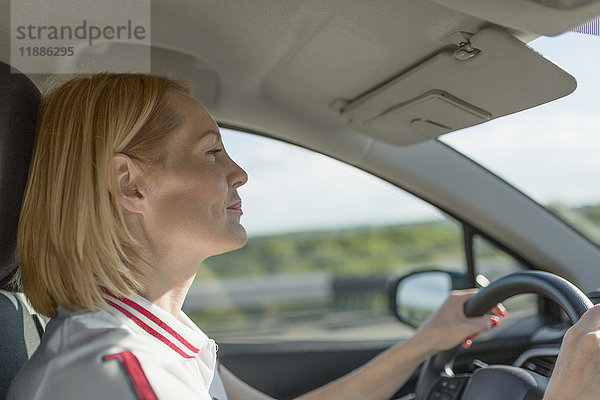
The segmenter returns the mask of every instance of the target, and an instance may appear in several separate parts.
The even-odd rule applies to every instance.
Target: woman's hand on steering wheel
[[[475,289],[467,289],[469,290],[453,291],[440,308],[423,323],[417,332],[417,334],[421,341],[431,349],[431,355],[454,347],[466,340],[470,340],[479,333],[490,329],[498,324],[501,317],[507,317],[506,309],[500,303],[492,309],[489,314],[479,317],[469,318],[465,316],[463,307],[465,302],[479,290]]]
[[[559,355],[551,378],[543,400],[589,400],[598,399],[600,392],[600,305],[596,305],[587,311],[567,332],[564,337]]]

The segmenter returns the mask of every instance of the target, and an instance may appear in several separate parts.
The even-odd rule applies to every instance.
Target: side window
[[[496,246],[486,239],[479,235],[475,235],[473,243],[474,258],[478,285],[486,286],[486,282],[492,282],[505,276],[511,274],[526,270],[526,268],[514,257]],[[538,309],[538,296],[534,294],[525,294],[513,297],[503,302],[509,313],[509,318],[516,318],[537,313]]]
[[[232,159],[248,172],[249,182],[239,189],[243,206],[242,222],[249,235],[247,245],[239,250],[210,258],[202,264],[183,308],[206,333],[221,342],[247,342],[283,340],[342,340],[397,339],[412,333],[412,329],[401,325],[388,311],[385,285],[389,277],[420,269],[431,268],[465,271],[462,226],[427,203],[378,178],[328,157],[271,139],[223,129],[223,141]]]

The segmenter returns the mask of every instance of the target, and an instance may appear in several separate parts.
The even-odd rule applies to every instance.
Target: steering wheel
[[[490,400],[523,399],[530,400],[541,399],[548,382],[547,378],[534,372],[517,367],[500,365],[488,366],[479,369],[470,375],[455,376],[452,368],[459,346],[426,359],[421,368],[417,383],[415,400]],[[464,305],[464,312],[467,317],[482,316],[498,303],[518,294],[536,293],[552,299],[563,309],[573,325],[593,305],[587,296],[575,286],[563,278],[550,273],[538,271],[528,271],[507,276],[494,282],[470,298]]]

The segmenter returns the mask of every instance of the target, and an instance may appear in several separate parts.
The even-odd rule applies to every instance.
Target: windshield
[[[597,98],[600,91],[600,78],[597,69],[599,59],[600,37],[576,33],[568,33],[552,38],[542,37],[528,44],[575,77],[578,85],[575,92],[566,97],[530,110],[494,120],[488,123],[443,136],[440,140],[484,166],[562,218],[594,242],[600,245],[600,185],[597,180],[600,175],[600,117]]]

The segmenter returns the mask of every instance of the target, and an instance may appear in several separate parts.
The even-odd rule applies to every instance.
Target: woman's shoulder
[[[97,357],[91,357],[87,354],[79,354],[71,353],[46,359],[45,354],[39,353],[33,356],[25,365],[12,382],[8,398],[12,400],[23,399],[76,399],[83,398],[92,400],[109,398],[133,400],[137,398],[131,390],[130,384],[123,376],[120,365],[116,363],[106,362]]]
[[[87,311],[73,312],[63,309],[59,309],[58,315],[50,320],[47,325],[39,347],[35,353],[47,353],[52,356],[74,350],[87,350],[91,351],[98,350],[98,347],[110,346],[111,344],[122,340],[131,334],[123,323],[113,315],[105,310],[101,310],[94,312]]]
[[[160,391],[161,387],[171,385],[175,390],[182,385],[181,378],[187,373],[176,358],[167,357],[160,351],[153,351],[157,346],[130,329],[127,324],[114,315],[106,311],[73,313],[62,310],[58,315],[49,322],[39,347],[14,380],[11,389],[9,399],[61,399],[82,398],[93,400],[110,398],[125,399],[136,399],[137,385],[141,385],[141,390]],[[204,398],[195,393],[189,393],[187,398]]]
[[[57,316],[49,321],[39,346],[27,364],[31,364],[33,368],[38,364],[46,367],[56,365],[59,369],[70,368],[78,368],[79,364],[103,366],[106,362],[105,357],[125,352],[129,352],[142,359],[157,356],[155,351],[156,346],[153,341],[136,331],[122,318],[106,310],[74,312],[60,310]]]

